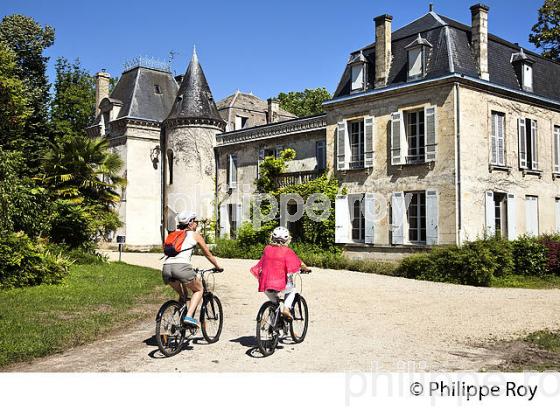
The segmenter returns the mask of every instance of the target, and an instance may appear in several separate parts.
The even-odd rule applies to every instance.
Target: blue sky
[[[394,30],[427,13],[430,1],[396,0],[329,0],[235,1],[231,0],[197,1],[177,0],[159,1],[137,0],[133,1],[25,0],[0,0],[0,16],[15,13],[31,16],[41,24],[54,26],[56,33],[55,43],[46,53],[50,56],[49,75],[54,81],[54,60],[60,55],[72,60],[78,57],[85,68],[93,74],[103,68],[113,75],[121,75],[124,61],[143,55],[166,61],[171,50],[177,53],[171,67],[178,74],[185,73],[194,43],[215,99],[219,100],[240,89],[265,99],[281,92],[302,90],[306,88],[325,87],[333,93],[350,52],[374,41],[374,17],[386,13],[393,15]],[[489,0],[484,3],[490,6],[489,32],[534,51],[527,38],[537,18],[537,12],[544,0]],[[432,0],[436,12],[470,25],[470,7],[476,0]]]

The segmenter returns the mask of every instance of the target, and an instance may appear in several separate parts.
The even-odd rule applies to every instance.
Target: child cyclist
[[[301,270],[310,271],[292,249],[288,247],[291,240],[289,232],[285,227],[277,227],[272,231],[270,244],[265,247],[261,258],[256,265],[251,268],[251,272],[259,281],[258,291],[265,293],[270,300],[276,303],[278,302],[278,293],[284,290],[284,306],[282,310],[282,315],[290,319],[292,318],[290,311],[296,294],[296,290],[291,276]]]

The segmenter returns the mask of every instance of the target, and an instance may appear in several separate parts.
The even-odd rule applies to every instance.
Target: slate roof
[[[214,100],[212,94],[197,56],[196,51],[193,51],[193,56],[181,83],[177,96],[167,119],[206,119],[218,121],[224,123],[219,114]]]
[[[388,78],[388,86],[407,82],[407,56],[405,47],[413,41],[419,34],[431,44],[434,48],[427,48],[426,76],[422,79],[432,79],[455,73],[462,74],[469,77],[479,78],[477,63],[471,47],[471,27],[444,16],[439,15],[432,11],[392,33],[392,51],[393,57]],[[490,83],[516,90],[522,89],[511,63],[512,55],[521,51],[520,47],[489,33],[488,51]],[[560,102],[560,64],[548,60],[535,53],[525,50],[525,53],[535,61],[533,65],[533,94]],[[373,89],[375,70],[375,42],[350,54],[350,60],[362,51],[367,61],[368,67],[368,89]],[[350,95],[351,79],[350,67],[346,66],[333,98]]]
[[[171,73],[154,69],[139,66],[125,72],[122,75],[110,96],[111,99],[121,101],[123,105],[117,118],[129,117],[154,121],[161,122],[166,118],[171,108],[178,90],[178,86]],[[160,94],[156,93],[156,84],[159,88]]]
[[[220,111],[225,110],[231,107],[232,108],[244,109],[252,111],[260,112],[264,114],[268,111],[268,102],[254,95],[237,91],[237,92],[221,100],[217,104],[217,109]],[[280,121],[297,118],[297,116],[281,108],[280,107],[278,112]]]

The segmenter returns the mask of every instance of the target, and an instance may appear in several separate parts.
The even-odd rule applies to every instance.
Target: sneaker
[[[184,316],[183,318],[183,322],[184,324],[196,327],[200,326],[199,325],[198,321],[196,319],[189,316]]]

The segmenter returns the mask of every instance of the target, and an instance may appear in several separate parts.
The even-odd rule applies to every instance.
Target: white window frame
[[[240,115],[236,115],[235,118],[234,130],[239,130],[247,127],[248,117],[242,116]]]
[[[237,154],[228,154],[228,189],[232,190],[237,188],[238,174],[238,162],[237,164],[238,159]]]
[[[416,47],[407,51],[408,69],[408,80],[412,80],[424,77],[425,68],[424,65],[424,51],[423,47]],[[413,72],[414,67],[417,71]]]
[[[538,158],[538,121],[531,118],[519,118],[518,121],[519,156],[519,169],[526,169],[535,171],[539,171]],[[530,127],[530,139],[527,134]],[[531,158],[529,158],[529,145],[530,147]]]
[[[364,89],[365,69],[365,64],[355,64],[351,66],[351,92],[361,91]]]
[[[522,88],[527,91],[533,91],[533,68],[531,64],[524,63],[523,65],[522,63]]]
[[[324,140],[318,140],[320,141],[316,141],[315,148],[315,153],[317,164],[317,168],[318,170],[322,170],[326,169],[326,141]]]

